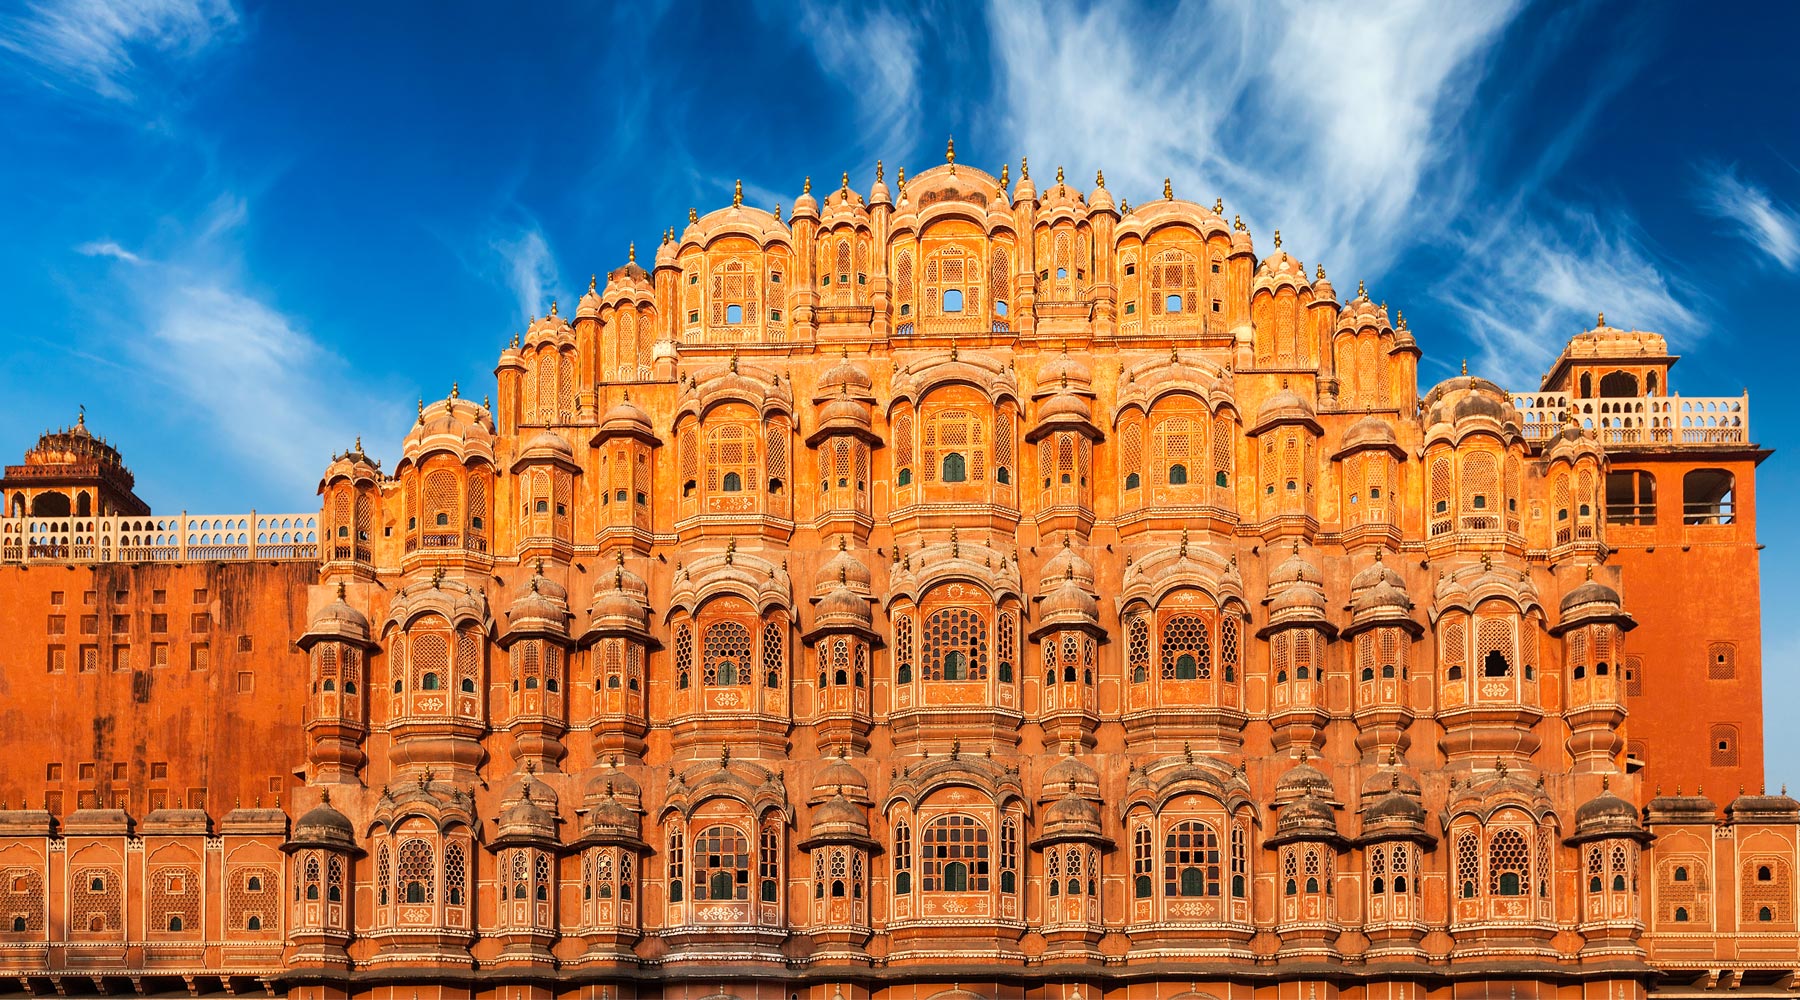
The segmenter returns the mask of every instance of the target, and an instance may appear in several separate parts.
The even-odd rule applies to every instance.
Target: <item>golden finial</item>
[[[1060,164],[1057,168],[1056,177],[1056,183],[1061,187],[1064,183],[1064,169]]]
[[[783,217],[782,208],[782,203],[776,202],[773,213],[777,221],[782,221]]]
[[[950,166],[950,173],[955,174],[955,154],[954,139],[952,135],[947,140],[946,155],[946,161]]]
[[[803,184],[803,194],[811,194],[811,180],[809,175],[805,177]]]
[[[1407,325],[1403,310],[1399,310],[1397,314],[1397,328],[1402,329],[1406,328]]]
[[[418,416],[420,421],[422,422],[423,416],[423,401],[421,396],[418,402]]]
[[[1361,279],[1359,279],[1358,286],[1358,298],[1367,299],[1365,282]]]
[[[633,241],[628,244],[628,263],[635,264],[636,262],[635,249],[635,242]]]
[[[897,171],[897,183],[901,190],[904,190],[905,184],[905,170],[903,165]]]
[[[1122,215],[1130,214],[1131,209],[1128,199],[1121,198],[1120,209]]]
[[[1163,194],[1166,200],[1173,200],[1172,182],[1170,178],[1165,177],[1163,188]]]
[[[1002,172],[1000,176],[1000,186],[1004,191],[1010,184],[1010,178],[1009,174],[1010,164],[1003,164],[1002,168]]]
[[[950,536],[951,554],[953,558],[959,557],[959,548],[958,532],[957,527],[953,525],[950,532]]]
[[[593,294],[596,291],[597,281],[597,274],[590,274],[590,283],[588,291]],[[633,260],[634,258],[634,247],[633,249]]]
[[[358,434],[355,439],[355,444],[354,448],[356,453],[360,455],[363,453],[360,436]]]
[[[1241,218],[1241,215],[1234,215],[1233,227],[1235,231],[1241,232],[1246,231],[1246,227]]]
[[[730,372],[734,374],[738,373],[738,367],[739,359],[735,346],[730,357],[729,368]]]
[[[876,180],[879,184],[884,182],[884,168],[883,161],[879,159],[877,161]]]
[[[734,207],[739,207],[742,203],[742,186],[741,179],[734,181],[734,192],[733,203]]]
[[[697,209],[690,207],[688,215],[688,220],[690,224],[696,224],[698,221],[698,216]]]
[[[1097,170],[1096,175],[1096,187],[1100,189],[1105,189],[1105,182],[1103,170]]]
[[[458,382],[454,381],[450,395],[450,398],[454,400],[460,398],[459,387]]]
[[[1326,279],[1326,273],[1322,263],[1317,266],[1315,281]]]
[[[1585,580],[1590,581],[1593,579],[1593,567],[1591,564],[1585,567]]]
[[[339,581],[337,587],[337,599],[341,602],[345,600],[346,596],[346,587],[344,582]]]
[[[557,302],[554,298],[549,313],[549,317],[554,317],[558,315],[558,306]]]
[[[1021,156],[1021,180],[1028,180],[1029,176],[1028,157]]]
[[[848,175],[847,171],[843,171],[841,179],[841,189],[846,192],[848,191]]]
[[[1222,216],[1223,209],[1224,207],[1222,198],[1216,198],[1213,210],[1215,214]]]
[[[1463,358],[1461,366],[1461,373],[1464,377],[1468,375],[1468,368],[1466,358]]]
[[[1273,235],[1273,244],[1275,249],[1279,250],[1282,244],[1282,240],[1280,230],[1276,229]]]

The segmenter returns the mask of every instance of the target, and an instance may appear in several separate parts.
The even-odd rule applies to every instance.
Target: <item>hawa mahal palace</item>
[[[390,469],[353,447],[324,466],[316,512],[206,516],[151,513],[118,452],[84,425],[45,434],[0,481],[0,733],[0,993],[632,1000],[1403,1000],[1792,995],[1800,962],[1795,879],[1800,802],[1762,787],[1758,550],[1748,398],[1676,395],[1664,337],[1600,323],[1573,336],[1538,386],[1506,388],[1465,373],[1420,393],[1415,333],[1359,284],[1350,292],[1212,206],[1161,195],[1131,206],[1109,192],[955,163],[799,197],[787,214],[734,204],[698,215],[502,347],[492,402],[457,391],[422,406]]]

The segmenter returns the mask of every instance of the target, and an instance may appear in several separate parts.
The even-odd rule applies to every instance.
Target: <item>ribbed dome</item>
[[[1064,578],[1072,576],[1078,584],[1092,591],[1095,583],[1095,572],[1093,566],[1072,546],[1072,536],[1065,535],[1060,549],[1044,564],[1040,581],[1044,590],[1059,585]]]
[[[1303,398],[1285,386],[1265,400],[1259,411],[1256,426],[1261,427],[1284,420],[1311,420],[1315,418],[1315,412],[1310,404]]]
[[[528,461],[549,459],[574,463],[574,451],[567,441],[555,431],[544,429],[533,435],[525,444],[519,453],[519,461]]]
[[[1071,744],[1071,753],[1059,759],[1044,772],[1041,785],[1047,794],[1067,790],[1072,782],[1077,792],[1097,795],[1099,791],[1099,776],[1096,770],[1073,754]]]
[[[1610,837],[1643,837],[1644,832],[1638,807],[1610,792],[1610,778],[1604,778],[1601,793],[1580,805],[1576,811],[1573,839],[1577,841]]]
[[[1397,446],[1397,440],[1392,426],[1385,420],[1372,414],[1359,419],[1346,430],[1342,440],[1342,450],[1365,447],[1390,447]]]
[[[1060,392],[1066,389],[1088,389],[1092,381],[1092,371],[1079,357],[1064,350],[1054,355],[1040,367],[1037,373],[1037,383],[1040,393]]]
[[[606,794],[593,803],[585,817],[583,826],[585,834],[635,839],[640,835],[639,817],[635,812],[617,798],[609,784]]]
[[[340,583],[336,599],[322,608],[312,619],[302,640],[303,645],[308,646],[312,643],[329,639],[362,644],[368,643],[370,636],[370,623],[366,616],[346,602],[345,587]]]
[[[820,397],[839,394],[853,396],[857,398],[867,398],[872,395],[873,383],[869,374],[860,366],[850,360],[846,351],[838,362],[822,374],[818,382],[816,395]]]
[[[1297,541],[1291,556],[1278,565],[1271,573],[1269,581],[1270,619],[1272,623],[1287,621],[1296,618],[1324,618],[1327,604],[1322,575],[1301,553]]]
[[[844,394],[829,400],[817,409],[819,430],[846,430],[869,431],[873,428],[869,403]]]
[[[1097,601],[1070,575],[1046,596],[1040,608],[1040,626],[1083,624],[1099,625],[1099,609]]]
[[[1612,587],[1590,578],[1567,593],[1559,604],[1559,609],[1565,616],[1576,609],[1592,605],[1599,605],[1617,609],[1621,604],[1620,595]]]
[[[864,809],[852,802],[842,794],[837,793],[815,809],[812,819],[812,837],[832,834],[868,837],[870,831]]]
[[[858,801],[867,801],[869,792],[868,780],[858,768],[847,759],[841,747],[839,756],[833,757],[820,770],[815,777],[813,783],[815,798],[823,793],[840,794]]]
[[[850,627],[868,630],[873,627],[871,610],[868,600],[843,586],[838,586],[827,592],[816,604],[814,621],[817,628],[834,627]]]
[[[491,459],[495,432],[492,416],[481,405],[454,395],[447,399],[422,407],[419,419],[407,434],[403,444],[403,462],[415,461],[427,451],[446,450],[460,458],[478,455]]]
[[[1063,839],[1075,837],[1096,838],[1102,835],[1100,810],[1091,802],[1071,790],[1051,804],[1044,812],[1042,839]]]
[[[1086,399],[1072,392],[1059,392],[1047,399],[1039,408],[1038,417],[1040,423],[1063,422],[1092,423],[1091,407]]]
[[[871,593],[872,573],[859,557],[849,549],[847,539],[840,536],[837,552],[821,566],[814,576],[815,592],[836,588],[840,583],[852,590],[865,595]]]
[[[611,435],[625,433],[643,436],[653,435],[653,426],[647,413],[631,401],[628,394],[607,410],[601,421],[602,432]]]
[[[1282,799],[1295,795],[1315,794],[1328,799],[1334,796],[1334,787],[1330,778],[1311,764],[1304,755],[1299,762],[1282,774],[1276,783],[1276,798]]]
[[[557,345],[574,345],[573,329],[566,318],[558,315],[556,304],[553,300],[550,312],[544,317],[532,321],[527,330],[523,343],[527,348],[546,343]]]
[[[328,792],[321,803],[301,816],[294,824],[288,842],[297,845],[333,847],[343,849],[354,849],[356,845],[354,828],[348,817],[330,805]]]

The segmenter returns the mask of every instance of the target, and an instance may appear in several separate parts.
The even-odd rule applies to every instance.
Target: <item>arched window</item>
[[[433,901],[435,881],[435,868],[433,852],[429,843],[419,839],[411,839],[401,845],[397,868],[398,890],[397,895],[402,901],[410,904],[429,903]]]
[[[1210,631],[1206,620],[1196,615],[1184,614],[1170,617],[1163,624],[1160,646],[1163,680],[1207,679],[1211,677],[1211,646]]]
[[[739,829],[725,825],[716,825],[706,829],[693,843],[694,878],[693,893],[695,901],[747,900],[749,896],[749,856],[748,839]]]
[[[1720,469],[1697,469],[1684,474],[1683,482],[1684,524],[1691,525],[1733,524],[1735,494],[1733,473]]]
[[[1133,830],[1133,853],[1132,857],[1134,897],[1140,899],[1151,899],[1153,888],[1153,867],[1151,830],[1146,826],[1140,825]]]
[[[440,682],[438,674],[429,672],[424,674],[421,683],[421,689],[428,691],[438,690],[440,686]]]
[[[1188,482],[1188,472],[1185,465],[1177,463],[1169,466],[1168,473],[1168,481],[1170,485],[1186,485]]]
[[[987,676],[988,636],[988,622],[976,609],[964,607],[946,607],[933,612],[925,621],[923,659],[926,679],[947,681],[970,680],[985,680]]]
[[[922,890],[928,892],[988,891],[989,887],[989,839],[987,827],[974,817],[962,814],[949,814],[931,821],[922,831]]]
[[[1526,839],[1520,831],[1508,828],[1497,831],[1490,837],[1488,855],[1489,893],[1499,896],[1518,896],[1528,894],[1530,882],[1530,865]]]
[[[911,835],[909,826],[902,820],[895,824],[893,848],[894,880],[894,892],[898,895],[905,895],[911,892],[912,866]]]
[[[703,641],[703,682],[709,686],[725,686],[748,685],[750,681],[750,654],[751,634],[748,628],[738,622],[725,621],[711,623],[705,630]]]
[[[941,479],[945,482],[964,482],[967,478],[965,457],[960,453],[952,452],[945,455],[943,459]]]
[[[1200,821],[1185,821],[1172,828],[1165,838],[1164,865],[1165,894],[1170,897],[1208,896],[1215,897],[1220,894],[1220,854],[1217,836],[1210,826]]]

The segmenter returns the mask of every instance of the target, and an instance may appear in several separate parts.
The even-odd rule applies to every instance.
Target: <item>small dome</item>
[[[1310,839],[1336,836],[1336,822],[1334,809],[1330,802],[1309,791],[1283,805],[1277,815],[1275,836],[1282,839]]]
[[[1590,578],[1583,583],[1570,590],[1560,602],[1559,609],[1564,616],[1579,608],[1596,605],[1606,606],[1616,610],[1622,605],[1620,595],[1612,587]]]
[[[555,431],[544,429],[532,436],[525,444],[520,453],[519,461],[527,461],[547,459],[574,463],[574,450],[563,437]]]
[[[404,439],[402,464],[413,462],[426,453],[439,450],[447,451],[463,460],[476,456],[492,459],[495,430],[492,416],[485,408],[474,402],[454,394],[449,398],[421,407],[419,418]]]
[[[812,821],[814,835],[829,832],[868,836],[869,828],[865,811],[842,794],[838,792],[814,810]]]
[[[840,586],[827,592],[815,605],[815,627],[859,627],[865,629],[872,628],[872,617],[868,600],[854,593],[846,587]]]
[[[1421,794],[1421,786],[1416,778],[1411,773],[1396,766],[1397,762],[1391,762],[1390,765],[1372,773],[1363,783],[1361,794],[1365,799],[1372,796],[1384,796],[1396,791],[1402,792],[1416,797]]]
[[[813,782],[815,800],[824,793],[841,794],[858,801],[867,801],[869,794],[868,780],[840,749],[840,755],[832,758],[819,770]]]
[[[1392,426],[1385,420],[1372,414],[1359,419],[1346,430],[1342,440],[1342,450],[1369,447],[1397,447],[1397,440]]]
[[[847,395],[831,398],[818,409],[818,426],[820,430],[849,430],[872,431],[872,419],[868,402]]]
[[[602,431],[609,434],[622,433],[632,433],[647,436],[653,434],[653,426],[647,413],[631,401],[627,393],[622,399],[607,410],[601,421]]]
[[[1309,402],[1285,386],[1273,394],[1265,401],[1259,410],[1256,425],[1259,429],[1275,423],[1297,421],[1313,421],[1316,413]]]
[[[1302,555],[1297,541],[1292,554],[1271,572],[1268,589],[1271,622],[1285,621],[1294,618],[1323,618],[1327,605],[1321,572]]]
[[[641,787],[629,771],[619,768],[615,757],[603,765],[598,765],[592,770],[585,787],[585,794],[588,799],[597,799],[601,797],[616,797],[628,805],[641,802]]]
[[[1099,609],[1097,601],[1070,575],[1044,598],[1040,610],[1039,618],[1041,626],[1077,624],[1099,624]]]
[[[850,360],[846,349],[840,360],[822,374],[817,384],[817,397],[840,394],[849,395],[867,399],[872,396],[873,382],[868,373],[860,366]]]
[[[1092,370],[1076,355],[1069,353],[1066,349],[1054,355],[1038,369],[1036,382],[1039,394],[1047,394],[1072,389],[1085,390],[1092,386]]]
[[[840,536],[837,552],[821,566],[814,576],[815,593],[836,588],[841,584],[858,593],[870,594],[872,585],[872,573],[857,555],[849,549],[847,539]]]
[[[1098,794],[1099,776],[1095,769],[1073,754],[1073,743],[1070,753],[1054,763],[1043,773],[1042,786],[1046,793],[1066,791],[1072,783],[1077,791]]]
[[[1057,392],[1040,405],[1038,412],[1038,421],[1043,424],[1058,422],[1091,423],[1093,418],[1090,405],[1086,399],[1074,392]]]
[[[567,319],[557,314],[557,306],[553,301],[550,313],[544,317],[532,321],[527,330],[523,343],[527,349],[541,344],[562,345],[574,345],[574,332]]]
[[[329,639],[364,644],[370,641],[370,623],[366,616],[347,603],[345,588],[340,584],[335,600],[321,609],[312,619],[302,640],[304,645]]]
[[[1040,579],[1043,591],[1059,585],[1061,580],[1072,576],[1077,583],[1091,591],[1095,584],[1095,569],[1072,545],[1072,535],[1065,534],[1062,546],[1044,565]]]
[[[1611,793],[1609,780],[1605,780],[1600,794],[1577,807],[1574,837],[1580,839],[1616,836],[1637,837],[1643,834],[1640,813],[1635,805]]]
[[[294,824],[289,839],[291,843],[354,849],[356,842],[354,828],[348,817],[331,806],[328,794],[321,803],[301,816]]]
[[[1404,577],[1385,562],[1384,553],[1378,551],[1375,561],[1352,577],[1351,587],[1352,591],[1383,585],[1405,591]]]
[[[1333,798],[1334,788],[1331,778],[1312,765],[1304,755],[1299,762],[1282,774],[1276,783],[1276,799],[1283,799],[1295,795],[1315,795],[1327,799]]]
[[[1098,838],[1102,833],[1100,810],[1091,802],[1072,791],[1065,794],[1045,809],[1042,829],[1044,839],[1077,837]]]
[[[1303,263],[1279,248],[1279,232],[1277,232],[1277,249],[1261,261],[1254,277],[1253,292],[1272,292],[1284,286],[1302,290],[1310,289],[1311,284],[1305,271]]]

